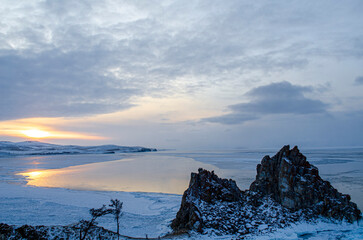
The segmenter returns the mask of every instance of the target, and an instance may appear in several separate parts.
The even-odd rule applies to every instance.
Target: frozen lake
[[[89,208],[107,204],[110,198],[118,198],[124,202],[124,224],[121,229],[124,234],[135,236],[156,236],[170,231],[168,225],[175,215],[180,205],[181,195],[188,185],[190,172],[196,172],[199,167],[214,171],[221,177],[234,179],[242,190],[247,189],[256,176],[256,166],[265,155],[273,155],[280,149],[266,149],[259,150],[199,151],[164,151],[145,153],[74,155],[31,156],[0,158],[0,222],[12,224],[44,224],[48,225],[69,224],[87,217],[87,212]],[[340,192],[351,194],[353,202],[357,203],[360,209],[363,209],[363,148],[353,148],[351,149],[300,149],[310,162],[319,168],[322,178],[331,182]],[[114,228],[112,221],[105,220],[100,223],[110,229]]]
[[[209,169],[214,169],[214,165],[198,162],[190,158],[169,156],[151,155],[139,155],[137,156],[129,157],[119,160],[104,162],[86,164],[58,169],[42,170],[33,170],[21,173],[20,175],[25,176],[28,182],[27,184],[40,187],[57,187],[80,190],[111,191],[148,192],[182,194],[188,186],[188,181],[190,177],[190,173],[201,167]]]

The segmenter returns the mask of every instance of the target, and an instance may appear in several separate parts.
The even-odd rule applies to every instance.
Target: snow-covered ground
[[[81,191],[58,188],[47,188],[27,186],[14,184],[0,183],[0,192],[2,193],[0,199],[0,222],[15,225],[21,225],[25,224],[34,225],[66,225],[75,223],[82,219],[90,219],[88,212],[90,208],[99,208],[104,204],[108,205],[111,199],[120,199],[123,203],[124,215],[121,222],[121,233],[125,235],[141,237],[145,237],[145,234],[156,237],[169,231],[168,224],[174,217],[177,210],[178,210],[181,199],[179,195],[150,193],[110,192],[112,191]],[[111,216],[106,216],[98,220],[99,225],[111,230],[116,230],[115,222]]]
[[[34,225],[67,225],[89,217],[88,210],[92,208],[97,208],[109,203],[111,198],[117,198],[124,202],[124,215],[121,222],[121,234],[138,237],[155,237],[166,234],[170,231],[169,225],[179,208],[181,200],[181,194],[109,191],[105,191],[101,188],[92,189],[92,184],[88,190],[78,190],[77,184],[68,184],[68,189],[55,185],[51,188],[26,185],[26,175],[18,175],[18,173],[42,171],[52,169],[61,169],[62,174],[58,175],[57,179],[68,178],[69,181],[91,181],[92,176],[96,177],[98,168],[103,174],[98,175],[95,182],[102,183],[106,175],[117,175],[117,173],[139,179],[141,185],[146,185],[153,181],[153,175],[140,175],[149,168],[151,173],[158,167],[157,177],[166,176],[165,185],[170,183],[170,171],[174,171],[173,175],[177,176],[182,172],[189,171],[181,177],[187,186],[191,170],[197,171],[198,166],[213,170],[222,177],[235,178],[241,189],[247,188],[254,178],[256,165],[265,154],[273,154],[279,149],[253,151],[239,150],[231,151],[194,151],[188,152],[166,151],[147,153],[130,153],[102,154],[39,156],[27,156],[5,157],[0,158],[0,222],[17,225],[29,224]],[[307,156],[309,161],[316,165],[319,169],[323,178],[328,180],[342,192],[352,194],[352,199],[362,210],[363,182],[363,149],[336,149],[320,150],[303,151]],[[248,236],[252,239],[362,239],[363,233],[363,227],[357,225],[343,224],[335,224],[322,222],[317,224],[300,223],[267,235]],[[99,224],[110,230],[115,230],[115,223],[111,216],[100,218]],[[189,236],[190,239],[230,239],[234,236],[217,236],[199,235],[194,233]],[[68,174],[71,169],[77,169],[75,175],[83,175],[79,178]],[[116,178],[112,180],[121,184],[122,178]],[[128,170],[121,170],[128,165]],[[160,181],[154,183],[160,185]],[[186,235],[179,238],[184,239]]]

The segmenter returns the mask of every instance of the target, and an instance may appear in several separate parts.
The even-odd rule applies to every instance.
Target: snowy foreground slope
[[[45,143],[34,141],[17,142],[17,143],[12,142],[8,141],[0,141],[0,156],[19,155],[43,155],[66,154],[110,154],[117,153],[140,152],[146,152],[155,151],[157,150],[152,148],[138,147],[140,146],[131,147],[112,145],[90,146],[64,145],[60,145]]]
[[[180,196],[171,194],[145,193],[116,192],[106,191],[85,191],[71,190],[59,188],[46,188],[0,183],[0,192],[5,194],[0,194],[0,223],[4,223],[18,227],[27,224],[33,226],[45,225],[46,226],[57,226],[52,231],[61,232],[62,226],[71,226],[83,219],[86,220],[90,219],[89,209],[94,208],[99,208],[104,204],[108,205],[111,198],[121,199],[124,204],[123,210],[124,212],[121,223],[121,234],[136,237],[144,237],[147,235],[151,237],[157,237],[170,231],[169,226],[171,220],[174,216],[179,206]],[[101,226],[112,231],[116,231],[116,226],[112,216],[105,216],[97,220],[99,226]]]

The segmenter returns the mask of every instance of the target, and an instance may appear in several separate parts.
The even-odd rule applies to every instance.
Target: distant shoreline
[[[0,157],[17,156],[31,156],[38,155],[42,156],[47,155],[60,155],[65,154],[69,155],[86,154],[105,154],[126,153],[149,152],[154,152],[158,149],[138,146],[127,146],[109,145],[89,146],[67,145],[59,145],[46,143],[35,141],[16,142],[4,141],[0,141]]]

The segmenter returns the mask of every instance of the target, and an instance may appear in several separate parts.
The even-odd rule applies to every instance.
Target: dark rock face
[[[213,202],[217,200],[225,201],[229,202],[233,202],[241,200],[241,190],[237,186],[236,182],[232,180],[222,179],[215,175],[214,171],[210,172],[206,170],[200,168],[198,170],[198,174],[194,173],[191,173],[191,178],[190,182],[189,187],[185,193],[186,195],[195,197],[209,203]]]
[[[305,156],[301,154],[296,146],[292,149],[287,145],[282,148],[274,157],[265,156],[257,167],[257,173],[256,180],[250,185],[250,190],[259,193],[263,196],[268,195],[283,206],[292,210],[296,210],[308,208],[313,209],[316,214],[340,220],[344,219],[351,222],[358,220],[360,217],[360,212],[355,203],[350,202],[350,196],[340,193],[327,181],[322,180],[316,167],[312,165],[307,161]]]
[[[183,195],[181,207],[176,217],[173,221],[171,225],[173,229],[177,230],[186,229],[196,229],[201,232],[202,226],[201,214],[199,209],[194,202],[194,200],[199,200],[203,201],[207,203],[213,203],[217,201],[232,202],[237,202],[242,200],[242,193],[237,186],[236,182],[232,180],[222,179],[215,175],[213,171],[211,172],[200,168],[197,173],[191,173],[191,178],[190,183],[188,188]]]
[[[171,225],[174,231],[187,230],[195,230],[199,232],[204,232],[213,229],[222,234],[232,234],[243,235],[249,233],[265,231],[286,226],[290,223],[302,220],[313,220],[319,216],[352,222],[361,218],[361,213],[356,204],[350,202],[350,196],[342,194],[332,187],[330,183],[321,179],[317,168],[309,163],[296,147],[290,150],[290,146],[285,146],[273,157],[265,156],[257,167],[257,174],[256,179],[251,185],[249,190],[241,191],[233,180],[221,179],[212,172],[201,169],[196,173],[192,173],[189,187],[184,193],[180,209]]]

